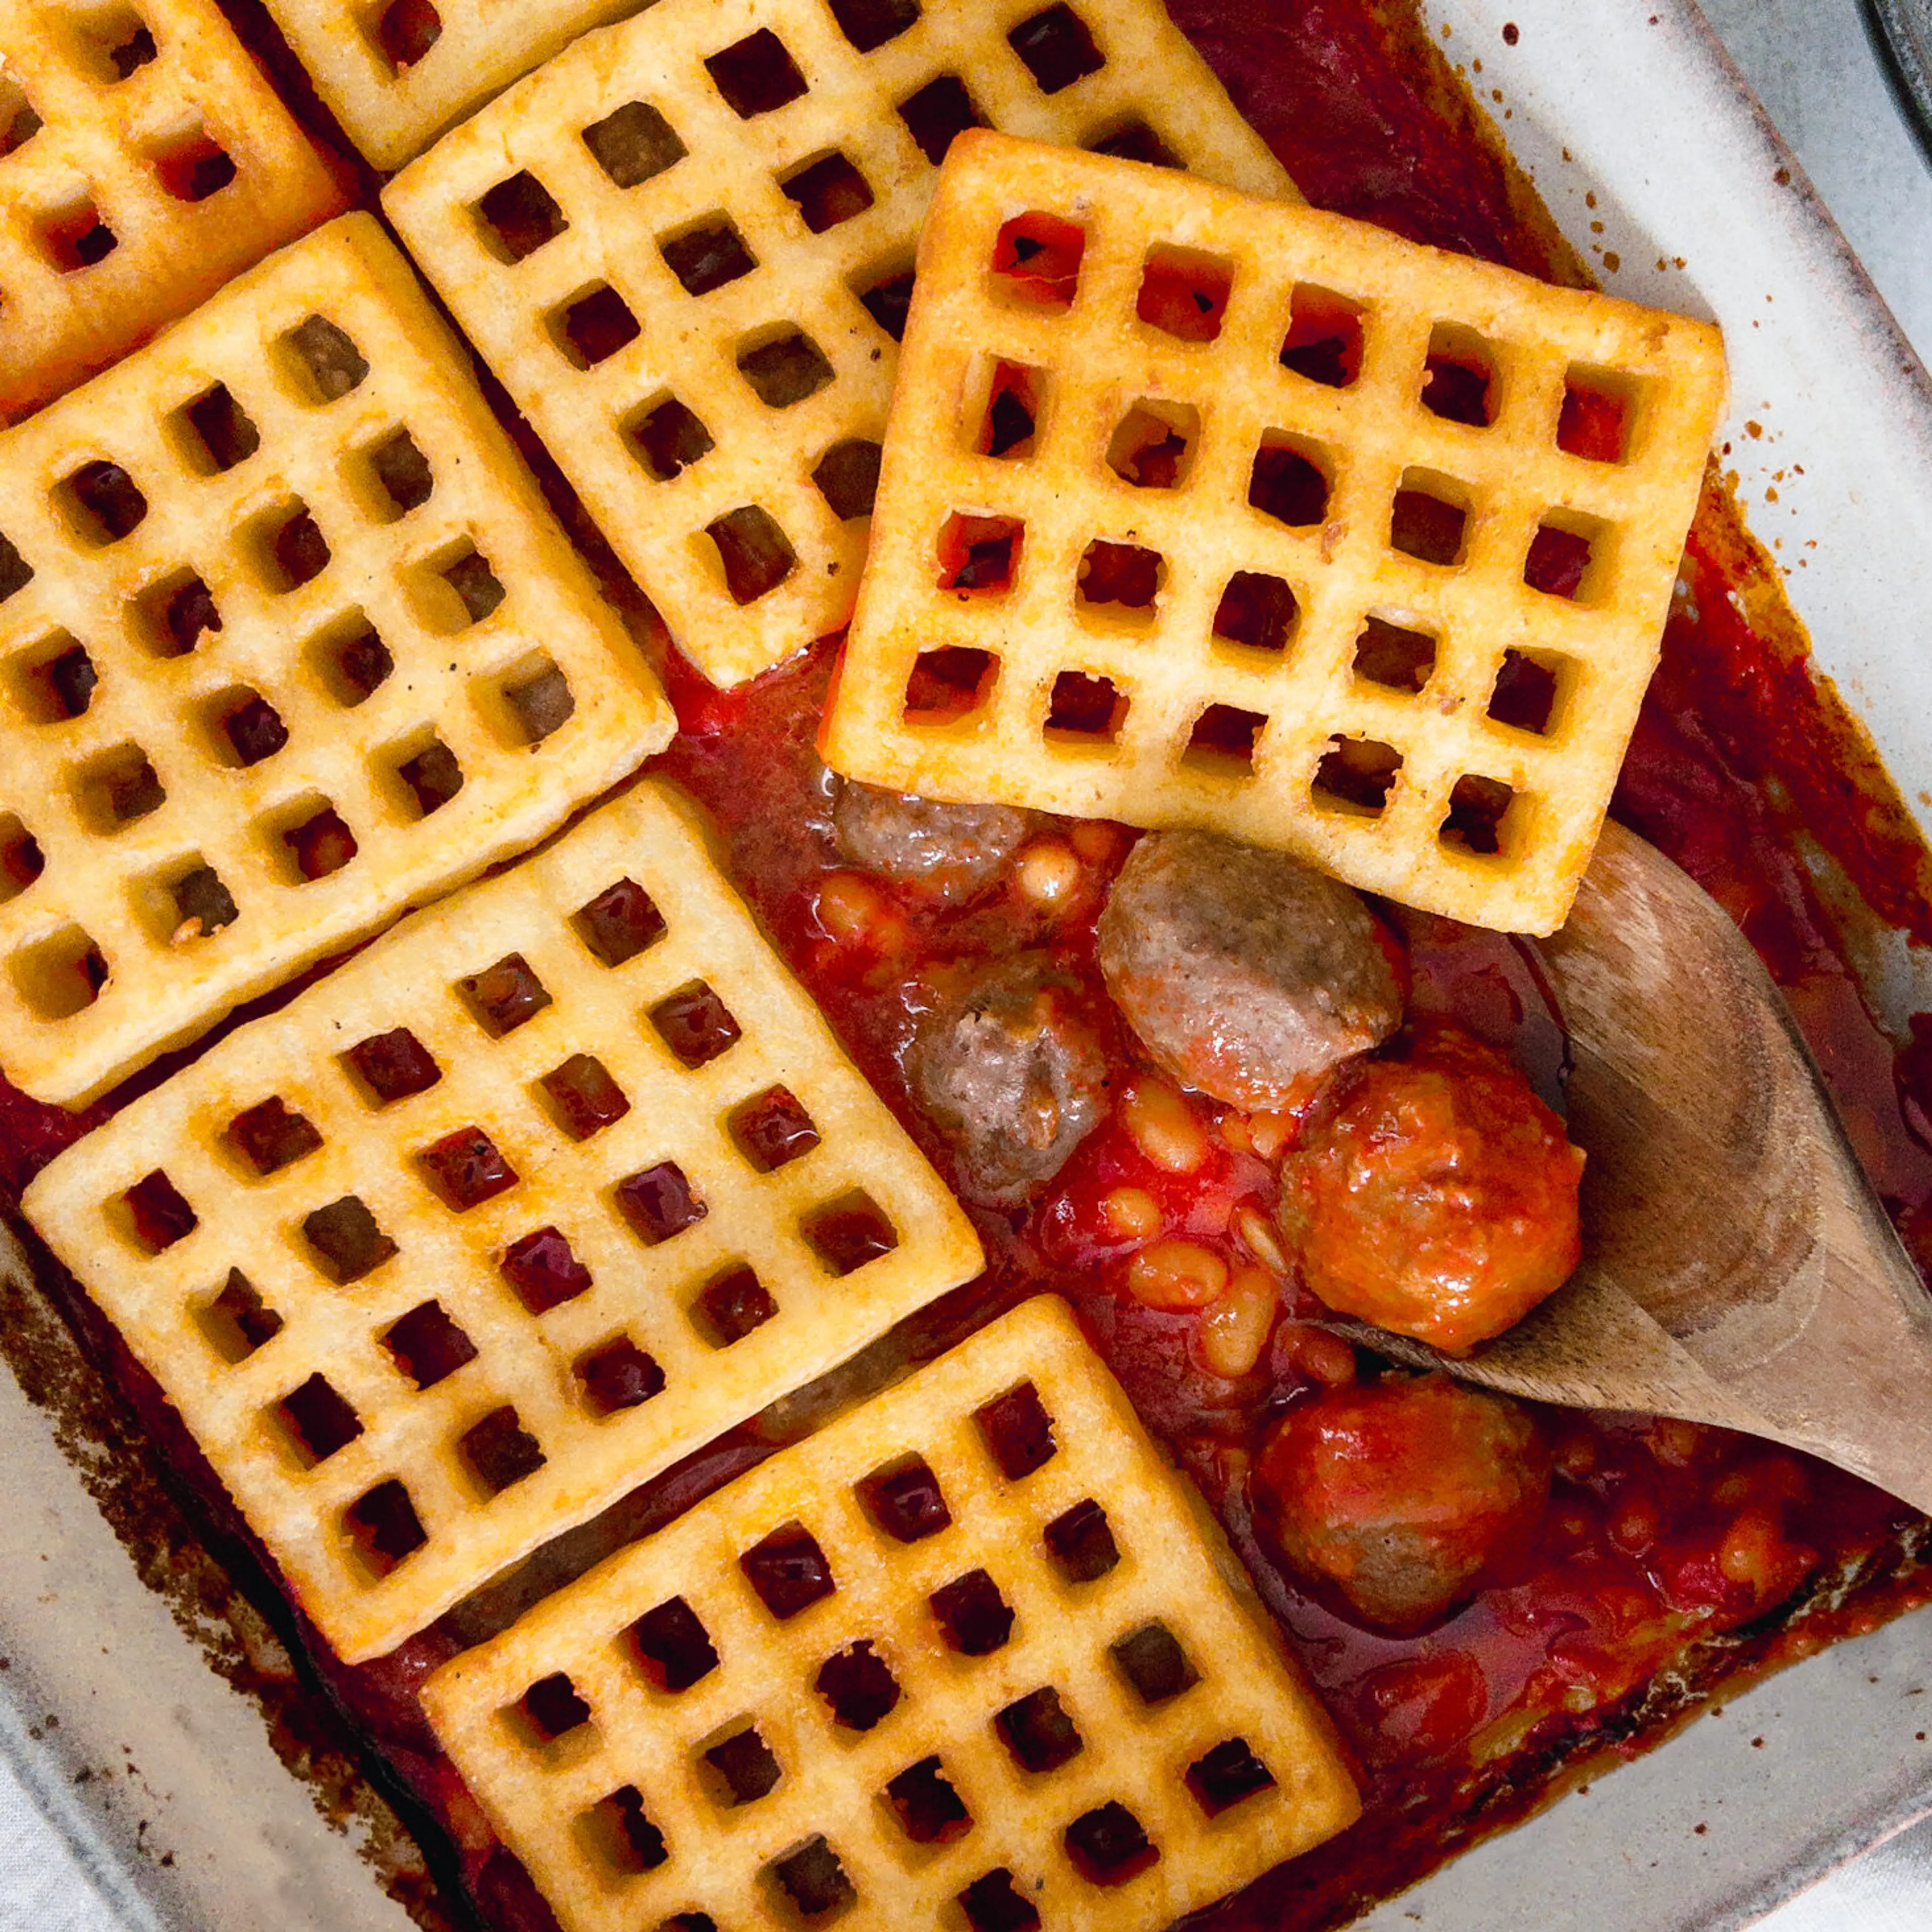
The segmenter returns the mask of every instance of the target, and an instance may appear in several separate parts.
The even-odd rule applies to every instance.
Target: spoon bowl
[[[1584,1258],[1568,1283],[1511,1330],[1461,1359],[1356,1324],[1349,1328],[1384,1354],[1508,1393],[1559,1405],[1646,1412],[1742,1430],[1809,1451],[1868,1479],[1921,1510],[1932,1510],[1932,1299],[1859,1168],[1801,1036],[1762,962],[1718,904],[1654,847],[1608,823],[1566,926],[1540,948],[1570,1038],[1574,1066],[1568,1088],[1570,1136],[1588,1153],[1582,1192]]]

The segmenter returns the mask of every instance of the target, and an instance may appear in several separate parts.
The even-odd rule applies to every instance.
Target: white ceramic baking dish
[[[1730,343],[1735,400],[1729,459],[1759,535],[1775,549],[1819,661],[1864,718],[1908,802],[1932,831],[1932,657],[1924,648],[1924,590],[1932,572],[1932,384],[1690,0],[1430,0],[1430,17],[1452,61],[1480,68],[1482,97],[1558,220],[1615,291],[1719,319]],[[9,1502],[0,1524],[0,1752],[46,1810],[115,1921],[128,1926],[401,1932],[407,1921],[269,1748],[260,1713],[208,1668],[201,1647],[218,1634],[190,1632],[143,1585],[88,1496],[86,1444],[56,1445],[49,1418],[0,1376],[0,1460]],[[1932,1615],[1918,1615],[1826,1652],[1694,1723],[1678,1739],[1456,1862],[1364,1922],[1373,1932],[1718,1932],[1744,1924],[1834,1863],[1932,1806],[1924,1690],[1932,1682]],[[1875,943],[1864,959],[1880,1010],[1894,1017],[1932,1004],[1932,962],[1900,945]],[[0,1237],[0,1273],[21,1263]]]

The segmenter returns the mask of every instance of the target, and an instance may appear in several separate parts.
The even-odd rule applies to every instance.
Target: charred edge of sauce
[[[423,1845],[436,1842],[398,1814],[422,1808],[405,1790],[387,1796],[369,1780],[368,1736],[325,1694],[310,1664],[314,1640],[291,1609],[278,1579],[242,1526],[185,1426],[104,1317],[33,1236],[9,1217],[8,1230],[20,1239],[34,1272],[31,1290],[0,1264],[0,1353],[28,1399],[49,1414],[56,1442],[133,1563],[142,1584],[163,1600],[180,1630],[218,1676],[260,1709],[271,1748],[332,1828],[350,1834],[382,1889],[426,1932],[452,1932],[454,1924]]]

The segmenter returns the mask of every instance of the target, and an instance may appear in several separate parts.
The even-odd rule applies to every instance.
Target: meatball
[[[1546,1441],[1529,1411],[1508,1398],[1468,1388],[1437,1375],[1326,1390],[1290,1409],[1272,1431],[1255,1465],[1261,1518],[1294,1568],[1361,1619],[1396,1630],[1412,1630],[1438,1618],[1530,1538],[1548,1499],[1551,1462]]]
[[[926,800],[850,781],[841,781],[834,806],[834,830],[841,853],[853,865],[903,882],[923,886],[944,900],[963,899],[980,890],[999,875],[1032,828],[1030,814],[998,804],[953,804]]]
[[[1108,1061],[1076,1002],[1079,982],[1041,954],[1022,952],[994,962],[962,983],[943,989],[935,1008],[920,1017],[905,1064],[917,1102],[954,1147],[958,1186],[968,1198],[988,1205],[1016,1205],[1032,1187],[1052,1178],[1105,1113]]]
[[[1406,1060],[1372,1062],[1354,1070],[1334,1107],[1312,1125],[1282,1166],[1280,1219],[1306,1286],[1328,1306],[1460,1354],[1509,1327],[1566,1280],[1580,1258],[1578,1192],[1585,1156],[1568,1141],[1563,1124],[1503,1055],[1453,1027],[1428,1034]]]
[[[1250,1112],[1288,1107],[1310,1078],[1381,1042],[1402,1020],[1402,987],[1377,920],[1354,891],[1291,858],[1194,830],[1156,832],[1139,841],[1114,884],[1098,925],[1099,958],[1109,992],[1157,1065],[1186,1084]]]

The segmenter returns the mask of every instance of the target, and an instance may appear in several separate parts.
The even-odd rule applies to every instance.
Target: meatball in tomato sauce
[[[1585,1156],[1568,1141],[1562,1124],[1502,1054],[1452,1026],[1427,1032],[1405,1059],[1368,1061],[1352,1070],[1283,1163],[1279,1219],[1306,1286],[1328,1307],[1460,1354],[1507,1329],[1566,1280],[1580,1258],[1578,1193]]]
[[[904,1065],[917,1104],[952,1146],[957,1186],[967,1199],[983,1205],[1015,1206],[1034,1188],[1053,1176],[1106,1114],[1109,1062],[1083,1006],[1080,982],[1042,952],[1016,952],[974,971],[937,974],[927,990],[934,1003],[919,1016]]]
[[[856,866],[925,890],[943,901],[964,900],[986,887],[1004,873],[1035,823],[1034,814],[1000,804],[955,804],[931,800],[840,778],[833,806],[835,835],[842,855]]]
[[[1548,1502],[1552,1461],[1543,1433],[1530,1412],[1508,1398],[1469,1389],[1439,1375],[1328,1390],[1290,1409],[1272,1430],[1255,1466],[1258,1514],[1285,1557],[1300,1576],[1354,1617],[1392,1630],[1412,1630],[1438,1618],[1528,1542]]]
[[[1354,890],[1289,857],[1197,830],[1154,832],[1139,841],[1114,884],[1098,925],[1099,959],[1108,991],[1155,1064],[1186,1084],[1248,1112],[1291,1108],[1320,1075],[1387,1039],[1401,1023],[1404,997],[1397,947]]]

